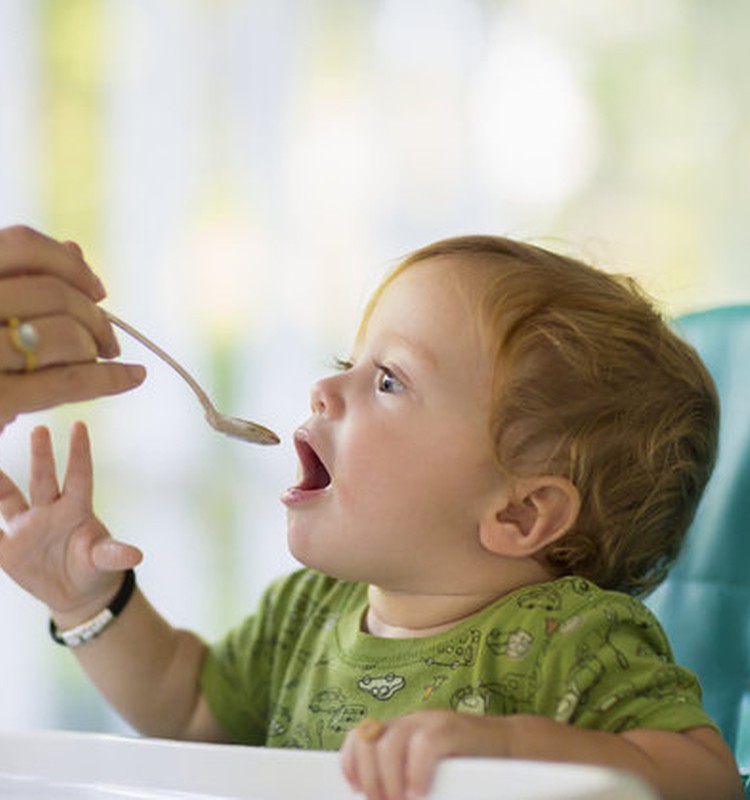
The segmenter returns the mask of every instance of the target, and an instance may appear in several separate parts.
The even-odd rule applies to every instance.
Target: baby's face
[[[288,535],[291,552],[303,563],[340,578],[367,582],[395,591],[441,592],[460,591],[487,555],[477,538],[477,523],[504,482],[494,460],[489,432],[490,366],[482,347],[476,316],[477,289],[453,267],[447,257],[410,266],[386,288],[367,323],[347,370],[316,383],[311,394],[312,415],[295,434],[301,465],[301,481],[281,498],[288,507]]]

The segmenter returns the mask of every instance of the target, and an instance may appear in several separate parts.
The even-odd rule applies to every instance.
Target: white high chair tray
[[[253,748],[231,745],[211,745],[71,732],[0,732],[0,797],[4,800],[118,800],[126,797],[141,800],[297,800],[352,800],[355,796],[341,775],[338,753]],[[460,758],[441,763],[430,796],[430,800],[655,800],[655,795],[634,778],[612,770],[584,766],[513,760]]]

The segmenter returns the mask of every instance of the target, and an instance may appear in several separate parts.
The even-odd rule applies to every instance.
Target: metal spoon
[[[280,439],[274,432],[262,426],[252,422],[220,413],[215,407],[203,389],[189,373],[167,353],[137,330],[110,312],[104,311],[110,321],[142,344],[175,370],[190,386],[203,406],[206,419],[213,428],[232,437],[255,443],[267,445],[280,443]]]

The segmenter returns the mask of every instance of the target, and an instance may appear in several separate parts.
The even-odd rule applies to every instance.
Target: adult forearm
[[[132,725],[143,734],[169,738],[200,738],[200,732],[189,730],[200,699],[199,675],[206,648],[199,638],[190,632],[173,628],[151,605],[137,588],[123,612],[99,637],[73,651],[83,669],[108,702]],[[56,618],[58,628],[71,627],[81,620]],[[207,731],[206,738],[213,738]]]

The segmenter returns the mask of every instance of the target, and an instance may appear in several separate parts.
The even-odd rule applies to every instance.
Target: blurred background
[[[50,423],[63,466],[69,423],[82,418],[91,426],[97,468],[96,507],[113,534],[145,549],[138,580],[167,618],[213,639],[250,611],[270,579],[296,566],[286,552],[284,514],[277,497],[296,477],[291,431],[308,413],[309,385],[347,351],[367,294],[398,257],[434,239],[461,233],[490,232],[524,238],[639,277],[669,315],[717,304],[750,301],[750,71],[747,67],[750,6],[745,0],[256,0],[0,0],[0,226],[23,222],[79,243],[109,289],[106,306],[150,335],[203,382],[221,410],[269,425],[285,440],[279,448],[262,448],[226,439],[209,429],[189,388],[145,351],[121,337],[125,357],[146,364],[151,377],[137,392],[19,420],[0,439],[0,466],[26,485],[28,432],[34,423]],[[46,611],[0,574],[1,653],[0,727],[127,731],[89,688],[69,654],[48,639]]]

